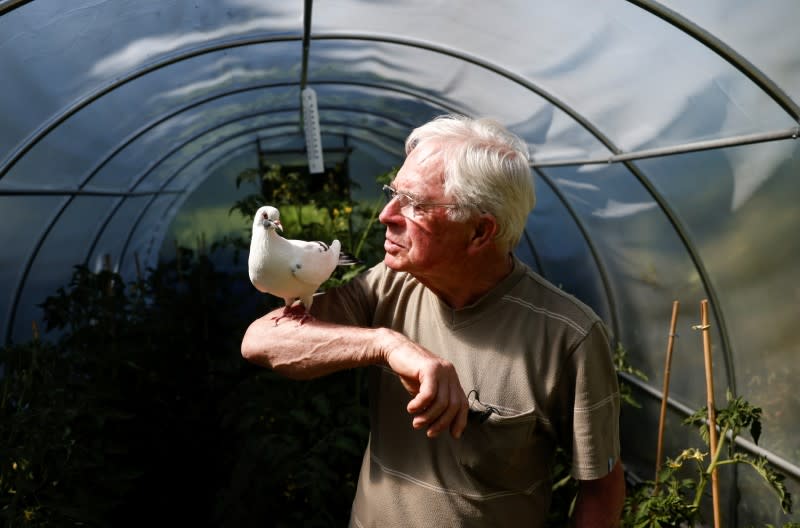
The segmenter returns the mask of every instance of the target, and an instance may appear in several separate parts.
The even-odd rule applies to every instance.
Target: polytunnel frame
[[[716,290],[696,248],[680,220],[661,194],[644,174],[631,161],[657,156],[665,156],[689,152],[792,138],[797,139],[800,127],[759,134],[744,135],[731,138],[688,143],[676,146],[626,152],[619,148],[592,123],[572,107],[537,85],[499,66],[469,54],[431,42],[401,37],[348,32],[349,33],[323,32],[314,34],[313,40],[360,40],[394,44],[422,49],[461,60],[497,74],[538,95],[564,112],[591,134],[613,154],[609,157],[584,160],[571,160],[531,163],[531,167],[578,165],[590,163],[622,163],[644,187],[665,215],[675,230],[697,270],[704,288],[710,299],[713,313],[719,327],[727,381],[733,393],[737,394],[736,381],[731,354],[732,348],[724,315]],[[752,81],[797,121],[800,114],[800,109],[753,65],[723,43],[676,13],[652,2],[628,0],[667,21],[681,31],[705,45]]]
[[[714,315],[719,327],[727,381],[733,393],[737,394],[731,354],[731,346],[724,317],[715,288],[694,244],[677,216],[661,194],[648,179],[631,161],[639,158],[635,152],[625,153],[600,131],[596,126],[570,106],[531,82],[505,69],[481,59],[453,49],[428,42],[396,37],[387,37],[363,34],[323,34],[314,35],[316,40],[361,40],[390,43],[423,49],[456,58],[493,72],[523,87],[545,99],[571,117],[616,156],[625,155],[626,159],[619,160],[634,176],[650,195],[674,228],[697,270],[704,288],[710,298]],[[538,167],[534,161],[530,167]],[[612,295],[611,291],[606,291],[606,295]]]
[[[752,134],[723,139],[688,143],[677,146],[624,153],[587,120],[572,108],[538,87],[504,69],[472,56],[431,43],[393,37],[381,37],[369,35],[316,34],[314,39],[363,40],[391,43],[416,47],[457,58],[494,72],[539,95],[566,113],[591,133],[613,153],[611,157],[581,161],[570,160],[541,163],[532,162],[531,167],[582,165],[587,163],[622,163],[642,185],[653,198],[675,230],[696,268],[705,291],[711,299],[713,312],[718,324],[729,387],[736,394],[735,376],[731,354],[732,350],[722,309],[716,291],[693,243],[676,214],[646,176],[631,161],[657,156],[665,156],[718,148],[787,139],[796,139],[800,133],[800,127],[761,134]],[[751,80],[797,121],[800,114],[800,108],[782,91],[746,59],[709,33],[673,11],[650,0],[627,0],[632,3],[663,19],[706,46]],[[736,437],[736,443],[756,454],[764,456],[772,463],[796,478],[800,478],[800,467],[742,438]],[[647,393],[658,398],[663,398],[663,393],[641,382],[632,376],[624,376]],[[688,415],[695,412],[669,397],[670,406]],[[573,210],[567,208],[580,230],[581,223]],[[607,289],[607,295],[611,295],[601,266],[600,271]],[[587,233],[581,228],[582,235],[588,240]],[[314,0],[306,0],[307,7]],[[553,190],[552,182],[547,182]]]
[[[610,285],[607,269],[597,250],[596,246],[592,241],[587,228],[576,211],[562,191],[555,185],[550,177],[541,170],[535,167],[533,169],[540,178],[545,182],[552,192],[561,203],[575,224],[582,236],[597,267],[606,295],[605,299],[611,318],[611,326],[613,330],[613,335],[615,340],[619,338],[620,329],[616,298]]]
[[[250,128],[227,136],[208,146],[207,149],[192,156],[173,172],[162,184],[162,188],[165,187],[189,166],[215,149],[233,140],[252,133],[286,126],[299,126],[295,121]],[[155,201],[157,196],[153,196],[145,207],[141,210],[128,235],[120,253],[119,262],[123,262],[133,235],[137,229],[139,224]],[[96,245],[113,216],[122,204],[121,200],[115,207],[113,212],[108,214],[92,245],[87,258],[94,252]],[[351,126],[353,128],[361,128],[370,132],[378,134],[373,128],[361,126],[354,126],[348,123],[329,121],[322,121],[327,124]],[[182,144],[181,149],[198,138],[194,138]],[[166,160],[168,156],[160,159],[159,164]],[[179,200],[183,193],[179,193],[175,200]],[[170,209],[174,206],[174,202],[166,208]],[[260,140],[265,138],[259,136],[255,137]]]
[[[177,173],[200,157],[208,152],[203,152],[193,157],[174,174],[165,180],[158,190],[146,191],[134,191],[144,178],[174,154],[201,137],[218,129],[244,120],[272,113],[297,111],[300,107],[290,107],[277,110],[253,112],[247,113],[211,126],[196,134],[178,146],[170,150],[136,177],[130,185],[128,191],[86,191],[82,189],[100,168],[122,150],[119,146],[90,173],[77,190],[56,190],[44,191],[40,194],[69,197],[62,205],[49,224],[42,233],[27,259],[22,276],[15,289],[14,300],[12,307],[17,305],[34,262],[54,226],[76,196],[104,196],[120,198],[100,226],[88,251],[84,263],[88,262],[106,228],[127,197],[144,196],[153,196],[139,217],[128,235],[120,257],[122,259],[136,227],[152,204],[159,195],[168,194],[183,195],[185,190],[169,190],[165,188],[176,177]],[[403,140],[366,126],[330,120],[324,122],[329,124],[367,130],[374,135],[384,137],[392,141],[402,142]],[[284,126],[300,126],[294,121],[286,121],[252,128],[224,139],[222,143],[237,137],[262,130]],[[16,311],[12,309],[8,317],[7,328],[7,339],[10,339],[16,318]],[[355,112],[381,116],[376,113],[353,110],[348,111]],[[127,140],[123,148],[136,139],[138,135]],[[149,129],[159,125],[163,121],[159,121],[145,128]],[[16,189],[12,194],[30,194]],[[208,147],[212,149],[218,147],[216,143]]]
[[[257,37],[251,36],[171,54],[166,58],[144,66],[118,78],[113,82],[99,88],[75,102],[40,128],[12,154],[11,158],[0,170],[0,179],[36,144],[59,125],[86,106],[117,88],[149,73],[182,61],[198,56],[232,48],[279,42],[296,41],[301,39],[295,36],[281,36]],[[440,46],[430,43],[401,38],[386,38],[373,35],[359,35],[323,34],[314,36],[313,40],[360,40],[386,42],[422,49],[456,58],[497,74],[538,95],[563,111],[590,133],[612,152],[619,155],[622,151],[593,124],[567,104],[541,88],[503,68],[483,60],[447,47]],[[626,162],[626,167],[642,182],[668,217],[680,235],[697,266],[701,267],[694,247],[692,247],[671,211],[667,212],[668,207],[663,198],[646,180],[639,171]],[[713,301],[717,296],[712,295],[705,269],[700,269],[700,275]],[[307,78],[307,50],[304,45],[303,67],[301,81]],[[726,342],[724,347],[726,358],[726,368],[730,370],[730,362],[727,356],[730,345]],[[309,14],[311,0],[306,0],[306,14]],[[714,306],[718,321],[722,320],[719,310]],[[305,32],[311,31],[309,25],[305,23]],[[21,290],[18,288],[15,305]],[[303,35],[302,40],[306,40],[309,36]],[[733,378],[728,370],[729,381]],[[613,295],[607,290],[606,295]]]
[[[500,74],[538,94],[572,117],[615,154],[606,160],[586,160],[590,163],[621,162],[634,175],[651,195],[674,227],[697,269],[704,287],[712,300],[712,306],[720,329],[726,363],[726,373],[735,393],[734,379],[730,355],[731,348],[722,310],[716,300],[716,293],[696,250],[674,213],[650,182],[630,161],[653,156],[665,156],[678,153],[758,142],[798,137],[798,129],[705,142],[695,144],[697,148],[685,145],[676,147],[636,152],[623,153],[571,108],[542,91],[534,85],[484,61],[428,43],[360,35],[317,35],[314,39],[333,39],[370,40],[394,43],[416,47],[462,59]],[[796,120],[800,114],[800,109],[778,87],[751,64],[723,43],[690,21],[670,9],[649,0],[627,0],[633,4],[666,21],[714,51],[750,79]],[[298,37],[271,37],[263,38],[249,38],[192,51],[185,58],[227,48],[271,42],[299,41]],[[22,148],[17,148],[10,159],[0,164],[0,180],[31,147],[29,136]],[[43,137],[67,118],[62,114],[55,119],[36,130],[33,135]],[[32,0],[11,0],[0,8],[0,16]],[[583,164],[571,159],[562,162],[532,163],[531,168],[550,166]],[[308,23],[304,22],[304,40],[310,32],[310,7],[313,0],[305,0]],[[125,82],[165,65],[158,62],[137,72]],[[106,86],[95,92],[99,97],[114,89]],[[794,475],[798,476],[797,467],[792,466]],[[657,390],[647,387],[648,391],[660,394]],[[126,196],[130,194],[115,193],[120,196]]]
[[[28,258],[23,273],[22,280],[17,284],[12,307],[17,305],[31,268],[39,251],[54,225],[76,196],[96,195],[103,196],[145,196],[160,191],[142,191],[133,195],[133,189],[142,181],[142,176],[126,192],[114,191],[87,191],[83,189],[100,170],[121,151],[137,139],[157,126],[182,113],[208,102],[247,91],[296,86],[297,82],[282,82],[280,83],[269,83],[221,92],[184,105],[177,110],[162,115],[141,126],[116,147],[99,163],[94,167],[75,190],[53,190],[41,192],[48,195],[62,195],[71,197],[61,207],[41,236]],[[389,92],[396,92],[425,101],[437,107],[453,112],[455,108],[442,100],[406,89],[385,86],[375,83],[348,83],[343,81],[335,82],[329,81],[314,84],[354,85]],[[63,120],[68,119],[112,90],[106,90],[83,99],[80,104],[70,108]],[[395,117],[385,116],[375,112],[356,109],[344,109],[347,111],[373,115],[395,122],[401,122]],[[12,308],[7,325],[7,340],[10,340],[16,315]],[[134,78],[124,78],[115,82],[113,90]],[[33,147],[47,135],[49,131],[44,133],[34,141],[27,150]],[[377,135],[383,136],[391,140],[403,141],[378,131],[372,131]],[[92,245],[86,260],[90,259],[99,236]],[[298,107],[277,110],[286,112],[297,111]],[[161,193],[177,194],[183,191],[168,191],[162,190]],[[33,194],[17,189],[13,194]],[[102,232],[110,219],[103,223]],[[277,111],[273,110],[262,112],[264,114]],[[234,119],[221,125],[231,124]],[[323,106],[324,111],[332,107]],[[333,108],[335,112],[343,109]],[[171,65],[172,61],[163,66]],[[0,195],[6,194],[0,190]],[[119,203],[114,212],[120,207]]]
[[[208,163],[208,165],[212,165],[218,162],[219,159],[228,157],[233,153],[254,146],[250,143],[245,143],[233,147],[220,154]],[[543,269],[541,263],[541,259],[535,245],[531,240],[526,230],[524,233],[524,237],[530,251],[537,263],[539,269]],[[189,165],[208,153],[204,152],[195,156],[195,157],[176,170],[175,174],[174,174],[168,178],[169,180],[173,179]],[[552,183],[548,178],[547,184],[559,198],[563,202],[565,199],[554,187]],[[122,261],[130,241],[130,235],[127,239],[120,256],[120,261]],[[87,262],[91,255],[95,251],[95,247],[99,239],[99,235],[93,243],[86,260]],[[260,142],[264,139],[270,139],[259,135],[254,138],[256,141],[256,148],[260,151]],[[572,216],[576,223],[580,223],[568,203],[564,204],[569,209]],[[144,214],[144,211],[140,216],[130,233],[133,233]],[[371,142],[377,149],[386,150],[383,146],[378,143]],[[113,215],[109,215],[103,227],[104,230]],[[175,203],[180,197],[180,196],[167,207],[167,209],[172,209]],[[285,126],[285,124],[277,124],[266,128],[276,128],[280,126]],[[229,137],[219,143],[225,143],[234,137]],[[178,194],[182,196],[184,192],[173,192],[170,194]],[[149,204],[144,208],[146,209],[150,207],[154,200],[151,200]],[[586,236],[585,230],[579,226],[582,233]],[[356,127],[359,128],[364,128],[367,130],[373,130],[366,127]],[[209,148],[215,148],[219,145],[213,145]],[[344,139],[346,140],[348,136],[343,134]],[[609,311],[613,314],[611,307],[609,307]],[[360,140],[370,142],[369,140],[365,139]],[[324,119],[322,123],[328,123]],[[587,238],[587,243],[591,244],[591,243]],[[287,123],[290,125],[294,125],[294,123]],[[349,128],[353,126],[348,124]],[[393,140],[398,138],[389,138]],[[603,283],[607,283],[605,279]]]
[[[83,108],[120,87],[130,82],[148,74],[179,62],[210,53],[241,47],[264,44],[299,41],[302,37],[282,35],[270,35],[268,36],[252,36],[229,40],[195,48],[177,53],[167,54],[165,58],[150,63],[133,70],[127,74],[117,77],[114,81],[99,87],[74,101],[39,127],[19,144],[12,152],[0,165],[0,181],[25,154],[47,135]]]
[[[189,110],[215,100],[242,93],[283,87],[288,88],[298,86],[296,81],[286,81],[277,83],[263,83],[225,91],[188,103],[143,125],[124,139],[98,164],[91,170],[88,175],[75,191],[67,190],[61,190],[45,191],[46,194],[88,194],[92,192],[82,189],[94,175],[98,172],[121,151],[137,139],[157,126]],[[326,85],[338,85],[355,86],[384,91],[396,92],[413,98],[422,100],[451,112],[458,112],[453,106],[420,92],[402,88],[388,87],[375,83],[339,81],[322,81],[314,83],[315,86]],[[373,111],[345,108],[335,108],[325,105],[322,109],[356,112],[375,115],[391,121],[399,122],[413,129],[413,124],[403,123],[393,116],[383,115]],[[82,102],[67,118],[75,114],[102,97],[105,92]],[[0,190],[0,195],[9,194],[37,194],[38,190],[34,189],[14,189],[12,190]],[[48,134],[46,132],[42,137],[36,138],[30,148],[32,148]],[[115,89],[125,83],[119,83]],[[1,179],[6,174],[0,174]]]
[[[212,165],[216,163],[220,160],[248,147],[253,148],[252,144],[247,142],[231,148],[220,154],[210,161],[208,165]],[[527,232],[525,230],[524,237],[534,258],[536,261],[539,269],[543,269],[538,251]],[[171,181],[181,172],[190,165],[208,153],[207,151],[196,155],[176,170],[174,174],[167,179]],[[140,215],[124,244],[120,256],[120,262],[124,259],[132,234],[145,214],[144,211]],[[586,237],[587,233],[574,213],[571,207],[568,203],[564,203],[570,213],[584,236]],[[547,179],[547,184],[563,203],[566,199],[554,186],[546,175],[541,176]],[[268,138],[258,135],[254,137],[257,156],[261,150],[260,141]],[[218,144],[212,145],[208,148],[213,149],[239,136],[238,134],[219,141]],[[185,193],[181,192],[173,192],[170,194],[176,194],[180,195],[165,209],[171,210],[175,205],[175,203]],[[87,257],[87,262],[94,250],[99,237],[97,237]],[[278,123],[266,128],[268,129],[281,127],[287,125]],[[378,149],[384,150],[384,147],[378,143],[371,142]],[[109,215],[103,227],[103,230],[110,220],[112,215]],[[154,201],[153,198],[144,209],[148,209]],[[375,131],[367,127],[354,127],[357,128],[363,128],[366,130],[374,132]],[[331,124],[330,122],[323,120],[322,124]],[[345,141],[349,136],[343,134]],[[359,140],[370,142],[366,138]],[[614,315],[614,311],[609,308],[610,312]],[[598,256],[593,252],[596,260]],[[591,244],[587,237],[587,243]],[[289,123],[289,125],[294,125],[294,123]],[[604,280],[604,285],[608,282]],[[159,194],[157,193],[147,193],[150,194]],[[398,138],[389,138],[393,140]]]
[[[244,150],[245,147],[256,147],[255,155],[259,156],[265,153],[272,154],[283,154],[288,153],[305,154],[305,149],[289,149],[265,150],[261,144],[261,140],[270,140],[274,136],[257,136],[252,137],[254,143],[243,143],[224,152],[208,162],[205,167],[205,171],[210,171],[210,168],[232,156],[240,150]],[[353,137],[343,133],[341,134],[331,133],[330,136],[340,135],[346,144],[342,147],[332,149],[328,147],[324,152],[338,152],[347,150],[348,154],[352,150],[346,143],[348,138]],[[396,155],[396,151],[392,150],[376,142],[365,139],[357,138],[361,141],[365,141],[372,146],[390,155]],[[297,134],[298,137],[302,138],[301,134]]]
[[[0,17],[11,11],[34,0],[8,0],[2,4],[4,5],[0,5]]]
[[[153,171],[179,151],[206,135],[226,126],[267,114],[272,112],[253,112],[214,125],[207,128],[182,142],[155,161],[143,172],[138,176],[132,187],[137,186]],[[160,189],[164,190],[184,168],[220,145],[228,141],[260,131],[284,127],[299,126],[296,122],[287,120],[248,128],[226,136],[206,147],[206,150],[192,156],[177,170],[160,185]],[[378,136],[382,136],[388,139],[396,141],[400,140],[367,126],[350,124],[345,122],[329,120],[322,121],[332,125],[347,125],[353,128],[367,130]],[[116,209],[108,216],[107,221],[116,213]],[[186,190],[182,190],[172,194],[183,194]],[[91,248],[90,253],[96,248],[94,243]],[[284,112],[288,110],[282,109],[277,112]],[[108,222],[104,222],[104,228]]]
[[[62,208],[40,238],[29,260],[15,293],[15,304],[17,303],[35,258],[53,226],[67,206],[76,195],[105,196],[121,198],[114,205],[97,231],[87,253],[84,264],[88,263],[107,227],[127,197],[152,196],[150,200],[138,216],[127,236],[120,253],[119,262],[123,261],[134,233],[147,212],[159,196],[173,194],[177,197],[166,209],[171,209],[176,201],[185,194],[185,190],[171,190],[165,189],[184,169],[219,146],[242,136],[265,130],[289,126],[300,126],[294,121],[285,121],[264,126],[253,127],[225,137],[210,145],[202,152],[196,154],[188,159],[171,175],[165,179],[158,190],[137,192],[91,191],[78,192],[72,191],[48,191],[52,195],[70,195],[70,198]],[[177,152],[198,139],[200,137],[230,124],[270,112],[255,112],[213,126],[188,139],[178,147],[171,150],[144,171],[132,187],[136,186],[151,172]],[[323,123],[336,126],[347,126],[354,129],[361,129],[397,142],[403,142],[400,138],[393,137],[370,127],[338,121],[323,121]],[[9,338],[15,321],[15,313],[13,310],[9,315],[8,332]],[[376,148],[383,149],[381,145],[366,138],[362,138],[358,140],[372,143]],[[266,138],[257,134],[252,139],[259,141]],[[244,144],[234,148],[238,149],[248,145]],[[292,108],[284,111],[298,110],[300,108]]]
[[[425,50],[462,60],[499,75],[538,95],[564,112],[591,134],[616,156],[624,153],[592,123],[569,105],[535,84],[495,64],[451,48],[420,40],[364,34],[321,33],[310,37],[310,16],[312,0],[305,0],[304,36],[251,36],[215,43],[168,55],[164,58],[145,65],[90,93],[77,101],[40,127],[14,151],[9,159],[0,168],[0,179],[39,141],[67,119],[89,103],[109,93],[120,86],[159,69],[200,55],[233,48],[280,42],[316,40],[359,40],[391,43]],[[730,353],[731,348],[724,319],[715,290],[694,246],[689,239],[685,230],[662,196],[636,167],[625,160],[621,161],[651,195],[675,229],[688,252],[697,269],[705,289],[712,301],[712,308],[720,328],[729,387],[736,393],[735,381]],[[304,47],[303,55],[304,61],[301,79],[306,79],[307,51]],[[741,70],[738,64],[729,57],[724,57]]]
[[[238,47],[302,40],[299,36],[271,36],[269,37],[249,37],[212,45],[172,54],[165,59],[145,66],[122,76],[78,99],[36,130],[18,146],[0,167],[0,181],[8,173],[19,160],[55,129],[75,114],[114,90],[130,82],[160,69],[197,56]],[[76,190],[48,191],[47,195],[61,195],[70,196],[38,241],[27,262],[23,272],[22,280],[17,284],[6,328],[7,342],[11,337],[17,305],[35,257],[54,224],[75,196],[86,195],[118,196],[122,193],[113,191],[87,192],[82,190],[89,180],[90,176]],[[389,87],[376,83],[335,81],[323,81],[315,84],[328,84],[361,86],[385,91],[396,92],[429,102],[434,106],[453,111],[454,107],[440,99],[408,89]],[[183,112],[217,98],[265,87],[263,85],[231,90],[190,103],[162,117],[164,121]],[[115,156],[124,147],[152,127],[145,125],[129,136],[124,145],[118,145],[111,156]],[[298,82],[286,81],[281,83],[266,83],[270,87],[282,86],[287,87],[296,86]],[[98,171],[108,162],[105,160],[91,171],[91,176]],[[7,11],[0,10],[0,16]],[[14,194],[22,194],[19,189]],[[397,121],[396,117],[390,120]]]
[[[746,76],[797,121],[800,120],[800,105],[797,104],[767,76],[762,73],[757,67],[722,41],[690,20],[671,9],[653,0],[626,0],[629,2],[649,12],[690,36],[718,55]]]

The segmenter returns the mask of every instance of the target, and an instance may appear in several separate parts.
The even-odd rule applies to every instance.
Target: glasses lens
[[[395,190],[387,185],[383,185],[382,190],[387,202],[390,202],[396,198],[399,209],[401,214],[406,217],[412,219],[416,218],[417,208],[407,195],[405,195]]]

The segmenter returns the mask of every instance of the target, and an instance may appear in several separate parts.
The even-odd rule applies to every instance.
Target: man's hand
[[[416,429],[427,428],[427,436],[432,438],[449,429],[451,436],[459,439],[466,425],[468,413],[468,402],[453,365],[445,360],[398,334],[393,334],[390,344],[384,345],[386,363],[398,376],[406,389],[412,397],[407,406],[407,411],[414,416],[412,426]]]

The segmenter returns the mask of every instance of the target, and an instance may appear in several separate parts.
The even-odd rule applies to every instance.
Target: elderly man
[[[603,322],[586,306],[542,279],[512,255],[535,200],[525,143],[494,121],[444,115],[414,130],[406,141],[407,157],[391,186],[383,188],[389,200],[378,218],[386,227],[384,261],[343,287],[327,291],[313,303],[315,318],[304,323],[270,314],[251,324],[242,341],[243,357],[292,378],[307,379],[354,367],[370,366],[370,440],[365,453],[351,517],[351,527],[500,526],[544,527],[550,500],[552,459],[559,444],[571,455],[573,476],[580,482],[574,517],[575,526],[598,528],[617,525],[625,493],[618,438],[619,392]]]

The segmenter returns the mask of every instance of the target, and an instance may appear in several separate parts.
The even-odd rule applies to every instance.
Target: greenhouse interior
[[[800,31],[800,3],[795,0],[598,0],[466,2],[364,0],[158,0],[0,0],[0,217],[0,311],[2,406],[0,517],[7,526],[134,526],[171,524],[206,526],[343,526],[348,518],[367,432],[359,369],[308,382],[291,381],[244,362],[238,348],[251,320],[280,305],[248,283],[246,261],[255,206],[272,202],[284,212],[287,236],[335,238],[369,264],[382,259],[381,188],[404,162],[404,142],[410,131],[442,113],[494,118],[527,142],[537,201],[515,254],[542,277],[590,306],[609,327],[623,398],[620,423],[621,448],[632,518],[647,508],[670,510],[640,526],[795,527],[800,489],[800,398],[792,386],[800,377],[800,206]],[[715,408],[720,442],[711,460],[707,411]],[[646,484],[663,479],[660,495]]]

